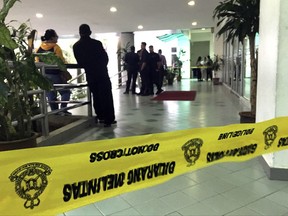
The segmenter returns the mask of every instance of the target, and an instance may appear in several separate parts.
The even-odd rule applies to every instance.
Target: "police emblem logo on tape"
[[[203,140],[199,138],[195,138],[188,141],[183,145],[181,149],[184,151],[184,156],[185,160],[190,164],[187,165],[188,167],[195,164],[198,159],[199,159],[201,151],[200,150],[200,149],[203,144]]]
[[[277,137],[278,127],[275,125],[269,127],[263,132],[265,144],[265,150],[269,149]]]
[[[41,163],[36,162],[32,163],[28,163],[21,166],[12,172],[9,178],[11,182],[15,182],[15,191],[17,195],[21,198],[26,200],[24,206],[27,210],[28,208],[32,209],[36,206],[39,206],[40,202],[39,196],[43,193],[48,184],[47,176],[51,174],[52,170],[48,165]]]

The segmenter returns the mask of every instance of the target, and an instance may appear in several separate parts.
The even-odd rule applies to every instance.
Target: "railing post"
[[[42,117],[41,120],[41,124],[42,132],[43,136],[48,136],[49,134],[49,120],[48,115],[47,102],[46,95],[46,91],[45,89],[41,95],[40,100],[41,110],[44,115],[43,119]],[[41,73],[44,74],[45,70],[45,66],[42,66],[41,69]]]
[[[88,116],[91,117],[92,117],[92,100],[90,88],[87,86],[87,98],[89,103],[88,106],[88,110],[87,108],[88,112]]]

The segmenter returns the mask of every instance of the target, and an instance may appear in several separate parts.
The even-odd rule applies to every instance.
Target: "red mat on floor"
[[[151,99],[154,100],[162,101],[165,100],[184,101],[193,101],[195,99],[196,95],[196,91],[165,91],[161,93],[153,98]]]

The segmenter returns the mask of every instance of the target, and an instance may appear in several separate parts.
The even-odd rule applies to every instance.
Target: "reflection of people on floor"
[[[127,53],[124,57],[124,61],[126,65],[127,71],[127,76],[126,89],[124,93],[125,94],[129,94],[130,86],[132,80],[132,85],[131,90],[132,94],[136,94],[136,82],[138,74],[139,62],[140,59],[138,54],[135,53],[135,48],[136,47],[132,46],[130,48],[131,51]]]
[[[236,58],[236,62],[234,62],[234,80],[235,82],[237,77],[239,82],[240,80],[241,82],[241,56],[237,56]]]

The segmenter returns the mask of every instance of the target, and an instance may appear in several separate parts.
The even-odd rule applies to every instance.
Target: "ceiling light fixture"
[[[188,4],[190,6],[194,6],[195,5],[195,1],[189,1]]]
[[[138,29],[143,29],[143,27],[144,26],[140,25],[139,24]]]
[[[39,13],[36,13],[36,17],[39,18],[43,18],[43,14]]]
[[[203,31],[207,29],[205,28],[200,29]]]
[[[117,8],[115,7],[111,7],[110,10],[110,12],[116,12],[117,10]]]
[[[192,22],[192,25],[195,26],[197,25],[197,22]]]

